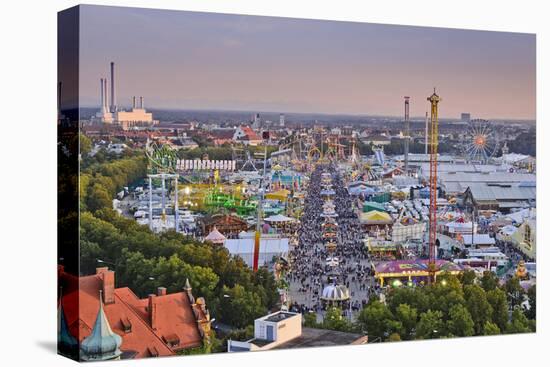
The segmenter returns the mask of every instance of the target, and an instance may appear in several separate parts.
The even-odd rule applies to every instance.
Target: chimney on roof
[[[134,96],[133,95],[132,102],[133,100],[132,104],[132,108],[135,109],[136,107],[136,97]]]
[[[160,296],[165,296],[167,293],[167,289],[164,287],[158,287],[157,290],[157,295]]]
[[[144,109],[144,98],[142,95],[140,98],[140,109]]]
[[[156,330],[156,303],[155,305],[156,295],[154,294],[149,294],[148,299],[148,309],[150,325],[153,330]]]
[[[96,273],[102,281],[102,289],[104,301],[105,304],[110,304],[114,303],[115,279],[115,272],[108,269],[108,267],[101,267],[96,269]]]

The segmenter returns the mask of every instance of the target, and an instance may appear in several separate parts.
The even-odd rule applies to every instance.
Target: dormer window
[[[122,328],[125,333],[130,333],[132,330],[132,325],[130,321],[127,317],[123,317],[121,320]]]
[[[173,348],[179,346],[180,342],[180,341],[179,337],[175,334],[170,334],[162,337],[165,343],[171,348]]]

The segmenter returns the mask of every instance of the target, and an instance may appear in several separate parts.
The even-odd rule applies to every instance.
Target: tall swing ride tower
[[[431,103],[430,132],[430,200],[429,223],[429,261],[428,265],[430,274],[430,281],[433,279],[436,271],[436,265],[435,261],[436,255],[437,225],[437,182],[438,134],[438,105],[441,100],[434,87],[434,93],[426,99]]]

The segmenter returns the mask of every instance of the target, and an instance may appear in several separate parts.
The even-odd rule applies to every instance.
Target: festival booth
[[[297,222],[296,219],[279,214],[265,218],[264,221],[271,226],[277,229],[277,232],[289,233],[295,230],[295,226]]]
[[[392,241],[397,242],[404,242],[410,240],[423,240],[427,225],[425,222],[421,222],[411,217],[404,217],[399,220],[395,222],[392,228]]]
[[[429,260],[425,259],[418,259],[416,260],[399,260],[387,262],[383,262],[375,266],[375,279],[379,279],[380,286],[384,286],[384,282],[391,281],[392,286],[400,286],[405,282],[410,286],[424,282],[427,283],[430,273],[428,269]],[[443,273],[458,275],[464,270],[460,265],[444,260],[437,259],[435,263],[436,268],[435,277]]]
[[[211,232],[204,239],[204,241],[209,241],[215,244],[222,244],[226,241],[226,237],[221,233],[219,232],[215,226],[214,226]]]
[[[388,213],[375,210],[365,213],[361,213],[359,218],[362,226],[365,230],[372,231],[376,229],[385,229],[387,225],[389,227],[393,226],[393,219]]]
[[[285,189],[280,190],[268,193],[265,196],[266,199],[273,200],[277,200],[282,202],[286,201],[291,193],[290,191]]]
[[[200,224],[202,229],[202,233],[209,233],[213,231],[214,227],[221,233],[227,237],[235,235],[242,231],[246,231],[249,226],[247,222],[235,215],[227,214],[229,215],[221,214],[222,213],[203,217],[200,220]]]
[[[387,241],[380,239],[371,238],[367,238],[363,240],[370,256],[375,259],[382,260],[394,260],[403,258],[404,251],[402,245],[391,241]]]
[[[380,203],[371,201],[365,201],[363,204],[363,210],[361,210],[365,213],[372,211],[386,212],[385,206]]]

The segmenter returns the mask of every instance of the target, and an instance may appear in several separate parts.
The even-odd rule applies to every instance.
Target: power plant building
[[[139,96],[139,104],[136,103],[136,97],[132,97],[132,109],[129,111],[120,110],[116,103],[116,91],[114,63],[111,61],[110,68],[111,76],[110,95],[108,94],[107,78],[100,78],[100,109],[91,120],[96,123],[113,124],[121,126],[123,130],[136,129],[149,127],[158,123],[158,120],[154,120],[152,113],[146,111],[144,105],[144,98]]]

